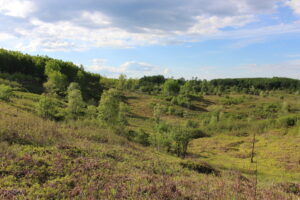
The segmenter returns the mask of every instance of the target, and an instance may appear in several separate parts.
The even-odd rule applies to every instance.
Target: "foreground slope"
[[[0,102],[0,198],[5,199],[235,199],[296,199],[294,185],[284,184],[270,184],[266,186],[257,186],[252,178],[247,178],[237,172],[231,171],[221,173],[217,176],[204,174],[196,172],[199,166],[183,168],[187,162],[169,155],[129,142],[124,138],[116,135],[108,130],[100,128],[93,122],[84,120],[80,121],[56,122],[41,119],[35,115],[33,107],[40,96],[33,94],[16,92],[15,97],[9,102]]]

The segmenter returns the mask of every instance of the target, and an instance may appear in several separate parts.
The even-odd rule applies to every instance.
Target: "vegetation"
[[[31,56],[1,49],[0,55],[0,199],[223,199],[298,199],[300,195],[300,154],[299,150],[300,134],[300,123],[299,80],[283,78],[228,79],[200,80],[168,79],[162,76],[151,76],[138,79],[129,79],[123,74],[116,80],[89,73],[81,66],[41,56]]]

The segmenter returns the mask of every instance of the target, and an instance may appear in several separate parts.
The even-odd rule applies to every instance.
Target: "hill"
[[[144,77],[140,79],[128,79],[122,74],[119,79],[111,79],[87,72],[83,68],[68,62],[61,61],[42,56],[32,56],[1,49],[0,55],[0,198],[9,199],[223,199],[298,199],[300,194],[300,123],[299,80],[281,78],[197,80],[167,79],[162,76]]]

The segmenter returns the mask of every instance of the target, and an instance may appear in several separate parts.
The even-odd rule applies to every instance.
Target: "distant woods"
[[[128,78],[122,74],[119,79],[114,79],[103,77],[99,75],[85,71],[83,66],[78,66],[72,63],[50,58],[46,56],[33,56],[14,51],[9,51],[4,49],[0,49],[0,79],[4,79],[21,83],[24,88],[29,91],[35,93],[41,93],[46,92],[63,96],[67,96],[67,88],[72,82],[76,82],[81,90],[84,102],[98,102],[101,94],[104,89],[115,88],[122,90],[127,90],[138,91],[150,94],[162,94],[168,96],[176,96],[181,95],[179,99],[187,96],[191,94],[210,95],[219,95],[233,93],[243,93],[247,94],[260,95],[271,90],[287,90],[291,92],[300,92],[300,80],[294,79],[274,77],[275,78],[247,78],[225,79],[215,79],[210,81],[193,78],[192,80],[178,79],[168,79],[161,75],[151,76],[145,76],[139,79],[134,79]]]

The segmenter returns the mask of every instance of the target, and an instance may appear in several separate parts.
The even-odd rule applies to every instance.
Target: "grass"
[[[258,173],[259,184],[257,190],[257,196],[253,196],[256,187],[253,172],[254,166],[250,164],[249,156],[251,139],[251,135],[245,136],[228,135],[226,131],[214,134],[210,137],[194,140],[190,145],[188,158],[183,160],[172,155],[157,151],[151,147],[145,147],[131,142],[107,129],[101,127],[94,121],[84,120],[56,122],[42,119],[36,115],[34,107],[40,96],[24,92],[16,92],[10,102],[0,102],[0,199],[150,199],[241,199],[298,199],[299,185],[287,184],[287,182],[299,183],[300,177],[299,161],[300,152],[296,151],[299,146],[299,133],[297,127],[289,128],[287,132],[273,129],[258,135],[255,160],[258,161]],[[193,105],[199,110],[193,110],[177,107],[188,113],[187,118],[165,114],[161,119],[174,123],[184,123],[188,118],[202,123],[203,118],[219,106],[224,112],[241,113],[250,113],[244,109],[250,102],[259,104],[266,102],[279,100],[279,93],[267,100],[262,97],[249,98],[240,104],[229,106],[223,106],[218,96],[209,96],[204,99],[193,99]],[[135,130],[141,128],[151,134],[153,130],[154,124],[151,105],[155,103],[168,104],[162,97],[133,93],[126,93],[127,101],[131,109],[131,116],[129,120],[129,128]],[[221,170],[221,175],[203,174],[188,168],[183,167],[182,163],[187,161],[196,167],[202,163],[207,163],[217,170]],[[292,95],[284,98],[296,108],[297,99]]]
[[[221,99],[225,97],[213,96],[206,96],[204,100],[198,99],[192,103],[202,111],[191,110],[183,108],[189,115],[188,119],[202,123],[204,116],[208,115],[216,110],[221,110],[226,114],[242,116],[242,119],[234,120],[229,120],[231,126],[234,122],[238,125],[242,123],[248,125],[245,127],[238,127],[236,131],[222,130],[222,128],[216,129],[223,121],[218,122],[212,126],[212,130],[208,130],[212,136],[207,138],[202,138],[192,141],[189,147],[189,157],[196,161],[199,160],[205,161],[219,168],[226,170],[235,170],[243,172],[247,176],[252,176],[257,165],[250,163],[251,146],[253,130],[248,130],[251,126],[247,120],[250,113],[254,113],[257,108],[261,105],[273,103],[280,105],[285,101],[289,103],[294,110],[294,114],[298,114],[298,96],[291,94],[284,94],[280,92],[275,92],[270,96],[265,97],[245,95],[231,95],[235,98],[243,98],[244,101],[236,105],[223,105]],[[295,182],[299,183],[300,177],[300,152],[298,151],[300,142],[300,131],[299,127],[289,128],[269,128],[257,136],[255,152],[255,160],[258,166],[258,181],[264,184],[283,182]],[[128,102],[132,109],[133,114],[140,117],[130,119],[130,124],[134,124],[132,128],[141,127],[151,133],[153,130],[154,122],[150,120],[152,116],[151,104],[159,102],[162,104],[168,103],[161,98],[142,94],[143,95],[131,93],[126,95],[130,97]],[[175,123],[184,123],[187,119],[175,116],[164,115],[163,120]],[[283,94],[285,96],[284,100],[280,98]],[[254,127],[257,122],[253,121]],[[267,120],[257,120],[261,122]],[[283,115],[278,113],[279,116]]]

